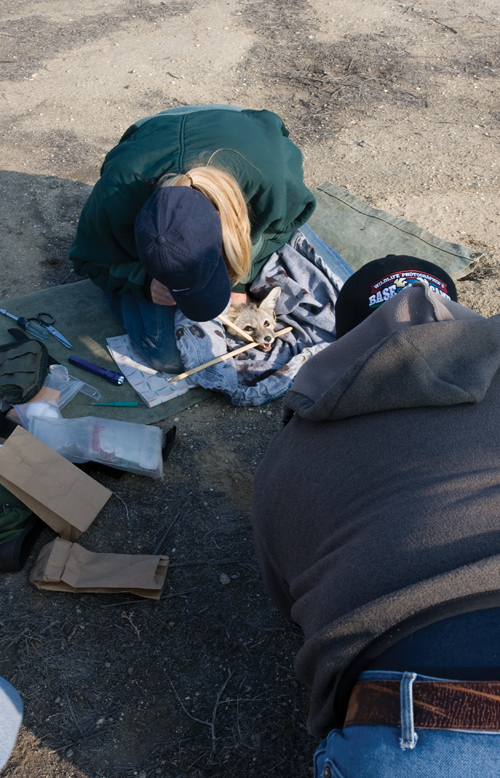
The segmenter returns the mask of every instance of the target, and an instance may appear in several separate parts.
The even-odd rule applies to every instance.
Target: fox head
[[[270,350],[271,346],[275,339],[274,332],[276,320],[275,311],[276,303],[281,291],[280,287],[274,287],[264,299],[259,303],[252,302],[236,306],[231,306],[226,315],[236,326],[248,333],[259,346],[264,351]]]

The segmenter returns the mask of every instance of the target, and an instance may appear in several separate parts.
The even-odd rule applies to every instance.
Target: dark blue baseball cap
[[[231,284],[222,253],[222,231],[219,213],[207,197],[191,187],[172,186],[158,188],[148,199],[135,220],[135,237],[139,260],[151,276],[167,287],[183,314],[194,321],[208,321],[218,316],[230,302]]]

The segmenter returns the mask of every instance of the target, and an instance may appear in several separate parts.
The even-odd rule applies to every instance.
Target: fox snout
[[[226,315],[235,325],[249,334],[262,350],[266,351],[270,349],[275,339],[274,332],[276,320],[275,311],[276,303],[281,291],[280,287],[275,287],[271,291],[259,304],[253,302],[237,306],[232,306],[229,310]]]
[[[274,328],[275,318],[270,316],[261,322],[259,321],[254,321],[245,325],[242,329],[251,335],[252,339],[266,350],[270,349],[271,346],[275,339],[274,334]]]

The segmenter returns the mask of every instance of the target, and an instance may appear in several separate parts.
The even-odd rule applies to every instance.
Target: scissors
[[[37,321],[41,325],[47,329],[58,341],[68,348],[73,348],[72,344],[56,329],[52,326],[55,321],[54,317],[50,314],[45,312],[39,312],[36,316],[29,319],[29,321]]]

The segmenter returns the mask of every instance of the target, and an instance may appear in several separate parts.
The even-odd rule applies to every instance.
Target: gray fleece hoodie
[[[398,640],[417,629],[451,615],[500,604],[500,315],[487,319],[431,291],[420,281],[391,299],[347,335],[312,358],[299,372],[285,399],[285,410],[294,417],[274,438],[255,474],[253,516],[255,547],[265,582],[282,613],[302,628],[305,642],[296,659],[296,673],[312,689],[308,725],[312,734],[323,737],[333,726],[341,726],[349,691],[363,665],[362,657],[376,656]]]

